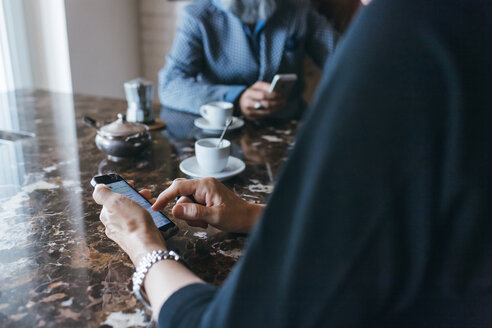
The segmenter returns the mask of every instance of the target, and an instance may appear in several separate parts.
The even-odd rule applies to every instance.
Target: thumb
[[[93,197],[97,204],[102,205],[106,202],[113,196],[113,192],[110,189],[110,188],[103,184],[97,184],[95,188],[93,193]]]
[[[202,220],[208,222],[212,221],[216,216],[214,208],[204,206],[196,203],[181,203],[175,205],[172,210],[172,213],[176,218],[186,220]]]

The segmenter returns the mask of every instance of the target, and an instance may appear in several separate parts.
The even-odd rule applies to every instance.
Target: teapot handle
[[[98,129],[99,127],[99,126],[98,122],[94,119],[90,117],[86,116],[83,116],[82,119],[83,123],[93,128]]]

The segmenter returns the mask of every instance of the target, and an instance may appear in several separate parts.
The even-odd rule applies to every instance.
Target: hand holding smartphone
[[[149,212],[154,222],[163,235],[166,240],[178,232],[178,227],[167,217],[163,213],[151,210],[152,204],[137,191],[126,182],[122,177],[117,174],[109,174],[107,175],[96,176],[91,180],[91,184],[94,188],[98,184],[105,184],[114,192],[124,195],[136,202]]]
[[[271,85],[269,92],[272,93],[272,92],[276,92],[284,95],[287,96],[291,90],[297,79],[297,75],[295,74],[276,74],[273,79]]]
[[[297,74],[276,74],[273,79],[269,89],[269,93],[275,92],[280,94],[284,96],[284,97],[288,96],[288,95],[291,90],[297,79]],[[254,108],[258,110],[263,109],[261,102],[257,102],[254,107]]]

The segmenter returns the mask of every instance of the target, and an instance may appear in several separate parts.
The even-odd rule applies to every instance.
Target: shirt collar
[[[223,6],[220,0],[212,0],[212,4],[215,5],[215,6],[223,11],[227,11]]]
[[[256,24],[255,29],[253,34],[255,35],[259,34],[265,25],[266,24],[266,20],[260,20],[256,22]],[[230,13],[222,4],[220,0],[211,0],[213,5],[214,5],[221,10],[225,12]],[[241,22],[245,28],[249,31],[249,28],[247,28],[247,25]]]

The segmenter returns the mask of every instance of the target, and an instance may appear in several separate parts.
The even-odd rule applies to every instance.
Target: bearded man
[[[336,40],[336,33],[325,19],[311,8],[310,2],[306,0],[198,0],[184,8],[180,15],[178,28],[172,49],[166,60],[166,64],[159,73],[159,98],[164,107],[197,114],[201,105],[215,101],[225,101],[234,103],[237,114],[242,113],[247,119],[256,120],[268,117],[281,118],[290,118],[299,117],[306,105],[302,97],[304,86],[302,71],[302,63],[307,54],[318,67],[322,68],[328,56],[334,51]],[[288,96],[269,92],[270,83],[275,75],[282,73],[297,74],[298,79]]]

